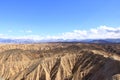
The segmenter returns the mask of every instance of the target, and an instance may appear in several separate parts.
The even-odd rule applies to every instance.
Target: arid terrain
[[[120,44],[97,44],[77,43],[41,43],[39,44],[0,44],[0,80],[120,80]]]

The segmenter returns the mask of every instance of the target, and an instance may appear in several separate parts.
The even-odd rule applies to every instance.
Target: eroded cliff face
[[[107,50],[106,49],[103,45],[93,44],[67,43],[55,43],[53,44],[35,44],[27,45],[23,44],[19,45],[1,45],[0,47],[1,51],[0,56],[0,78],[4,80],[120,80],[120,57],[118,53],[120,44],[116,46],[118,47],[114,49],[118,52],[114,52]],[[17,46],[13,48],[12,46]],[[2,48],[4,48],[4,50],[1,49]],[[7,46],[6,48],[4,47]]]

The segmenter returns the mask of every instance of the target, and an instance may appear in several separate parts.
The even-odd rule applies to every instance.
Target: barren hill
[[[72,43],[46,43],[42,44],[1,44],[0,47],[0,80],[120,80],[120,44],[90,44]]]

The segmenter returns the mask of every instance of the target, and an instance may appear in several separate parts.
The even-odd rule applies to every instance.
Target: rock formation
[[[120,80],[120,45],[118,44],[93,44],[69,43],[45,43],[43,44],[1,44],[0,47],[0,80]]]

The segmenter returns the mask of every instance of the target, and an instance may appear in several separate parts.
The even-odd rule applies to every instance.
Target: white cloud
[[[71,32],[67,32],[62,34],[62,36],[61,34],[62,38],[67,39],[99,39],[112,38],[120,38],[120,27],[115,28],[111,27],[103,26],[102,26],[88,30],[75,30]]]
[[[0,37],[3,37],[4,35],[5,34],[0,34]]]
[[[73,30],[72,32],[68,32],[62,33],[58,35],[52,36],[48,35],[50,36],[45,35],[47,36],[35,35],[31,35],[19,36],[17,37],[11,36],[0,34],[0,38],[5,38],[20,39],[29,39],[40,40],[55,39],[65,39],[63,40],[70,39],[99,39],[114,38],[120,38],[120,27],[113,27],[103,26],[99,26],[101,27],[94,28],[87,30]],[[31,30],[27,30],[25,31],[21,31],[19,32],[26,33],[32,33],[32,31]]]

